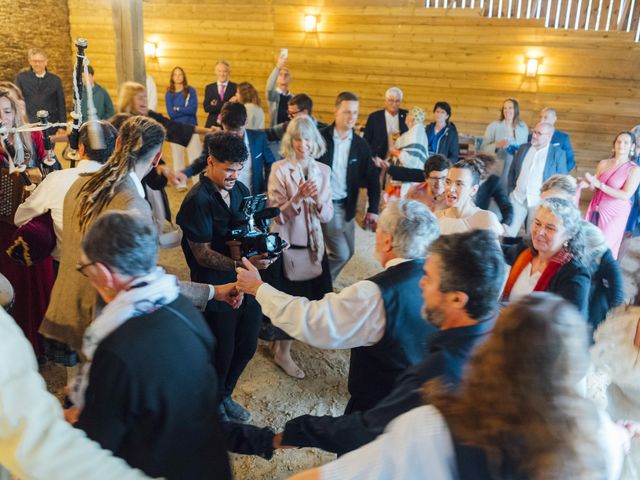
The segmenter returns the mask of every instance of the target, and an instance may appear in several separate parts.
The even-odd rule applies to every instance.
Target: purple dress
[[[590,203],[586,215],[586,219],[598,226],[604,233],[614,257],[617,258],[623,236],[632,205],[632,199],[621,199],[615,198],[599,190],[597,190]],[[626,182],[632,168],[636,166],[634,162],[629,161],[621,165],[603,172],[597,176],[598,180],[612,188],[621,190]]]

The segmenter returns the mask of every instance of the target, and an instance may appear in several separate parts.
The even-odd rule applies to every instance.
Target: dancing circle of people
[[[77,157],[57,157],[52,144],[70,141],[61,80],[47,69],[46,51],[29,50],[30,68],[0,87],[1,236],[0,289],[0,308],[0,464],[19,478],[77,479],[232,478],[229,452],[271,459],[277,449],[314,447],[340,455],[334,462],[294,475],[295,479],[633,478],[640,468],[640,379],[635,361],[640,353],[640,306],[627,306],[620,260],[639,229],[639,127],[618,133],[613,140],[611,157],[598,162],[595,172],[571,177],[576,162],[569,135],[555,128],[557,110],[545,107],[531,131],[521,118],[518,100],[508,97],[482,137],[465,150],[448,101],[436,101],[429,124],[423,108],[402,109],[403,91],[396,86],[385,91],[384,108],[370,114],[362,131],[357,127],[360,103],[358,94],[344,90],[336,96],[333,122],[325,125],[314,116],[311,96],[289,91],[292,75],[284,49],[267,80],[268,127],[257,89],[250,82],[232,83],[229,61],[215,63],[215,81],[204,88],[205,125],[198,126],[198,95],[182,67],[172,69],[165,97],[167,116],[155,110],[158,98],[149,98],[149,83],[124,82],[115,106],[89,66],[79,109],[90,119],[77,130]],[[295,340],[319,349],[349,349],[348,401],[342,416],[305,414],[288,420],[281,431],[251,424],[251,411],[232,396],[261,339],[268,341],[270,355],[287,376],[300,380],[307,375],[291,354]],[[356,251],[356,228],[375,231],[374,252],[380,272],[337,291],[333,285]],[[67,375],[64,411],[39,378],[36,360],[64,365]],[[607,412],[584,395],[584,379],[594,366],[609,374]],[[181,247],[191,280],[182,282],[158,264],[158,249]],[[170,209],[166,188],[175,187],[183,199],[175,217]],[[47,110],[53,128],[36,128],[41,110]],[[582,190],[594,194],[584,214],[579,209]],[[164,141],[171,143],[171,167],[161,158]],[[246,214],[249,207],[260,204],[263,210]]]

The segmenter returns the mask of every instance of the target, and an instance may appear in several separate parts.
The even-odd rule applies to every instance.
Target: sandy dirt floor
[[[234,394],[236,400],[247,407],[253,414],[252,423],[259,426],[270,426],[277,431],[290,419],[302,414],[327,415],[338,415],[342,413],[347,400],[346,382],[349,357],[348,351],[323,351],[295,342],[292,355],[306,374],[306,378],[301,380],[293,379],[280,370],[270,359],[265,343],[261,342],[257,352],[242,376]],[[235,478],[239,480],[282,479],[304,469],[331,461],[335,456],[316,449],[298,449],[278,451],[270,461],[248,456],[232,456]],[[381,270],[373,256],[374,235],[357,228],[356,241],[356,253],[337,281],[336,288],[342,288]],[[188,279],[188,270],[180,247],[160,252],[160,263],[170,272],[182,279]],[[632,278],[640,265],[640,241],[634,241],[623,263],[629,295],[637,289]],[[43,367],[42,372],[51,391],[58,394],[64,383],[64,371],[59,367],[48,364]],[[606,378],[598,372],[592,372],[587,379],[587,388],[590,396],[603,405]],[[184,195],[169,187],[168,191],[174,219]]]

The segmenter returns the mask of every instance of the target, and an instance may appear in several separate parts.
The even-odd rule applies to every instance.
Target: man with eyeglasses
[[[427,159],[424,166],[424,170],[408,168],[394,165],[390,166],[387,172],[393,180],[407,182],[419,182],[415,185],[413,185],[407,193],[406,198],[419,201],[425,205],[433,212],[446,208],[445,197],[444,199],[445,186],[448,170],[451,165],[451,161],[442,155],[436,154]]]
[[[406,123],[407,110],[400,108],[403,97],[403,92],[397,87],[390,87],[385,94],[385,108],[382,110],[375,111],[369,115],[364,132],[364,139],[368,142],[373,154],[373,160],[376,166],[380,168],[384,165],[384,161],[389,157],[389,150],[393,145],[397,137],[408,130]]]
[[[520,146],[516,152],[509,172],[508,183],[509,197],[514,209],[513,221],[505,233],[505,237],[516,237],[527,216],[531,217],[540,200],[540,189],[543,183],[551,176],[557,174],[568,174],[566,154],[561,148],[550,143],[555,129],[552,124],[540,122],[533,129],[531,141]]]
[[[28,51],[28,59],[31,68],[19,73],[14,82],[21,90],[25,100],[27,115],[30,122],[37,122],[36,112],[40,110],[46,110],[49,114],[50,123],[66,122],[66,111],[64,91],[60,77],[47,71],[48,57],[43,49],[33,48]],[[52,128],[52,134],[57,130]],[[65,129],[57,129],[63,131]]]

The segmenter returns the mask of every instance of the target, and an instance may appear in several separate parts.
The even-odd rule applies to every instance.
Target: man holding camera
[[[228,133],[218,133],[207,137],[208,156],[206,169],[200,177],[200,181],[186,195],[176,219],[183,231],[182,247],[193,281],[214,284],[233,282],[237,279],[235,269],[239,264],[231,258],[229,248],[226,242],[228,233],[240,215],[240,208],[243,198],[250,196],[249,189],[238,179],[248,153],[244,140]],[[205,317],[217,341],[215,359],[221,393],[220,414],[223,421],[237,421],[244,422],[250,420],[250,413],[232,399],[231,395],[242,372],[255,353],[262,316],[260,308],[253,297],[246,296],[240,308],[234,310],[229,305],[213,300],[209,302],[205,311]],[[258,269],[267,269],[272,262],[265,254],[251,256],[250,262]]]

